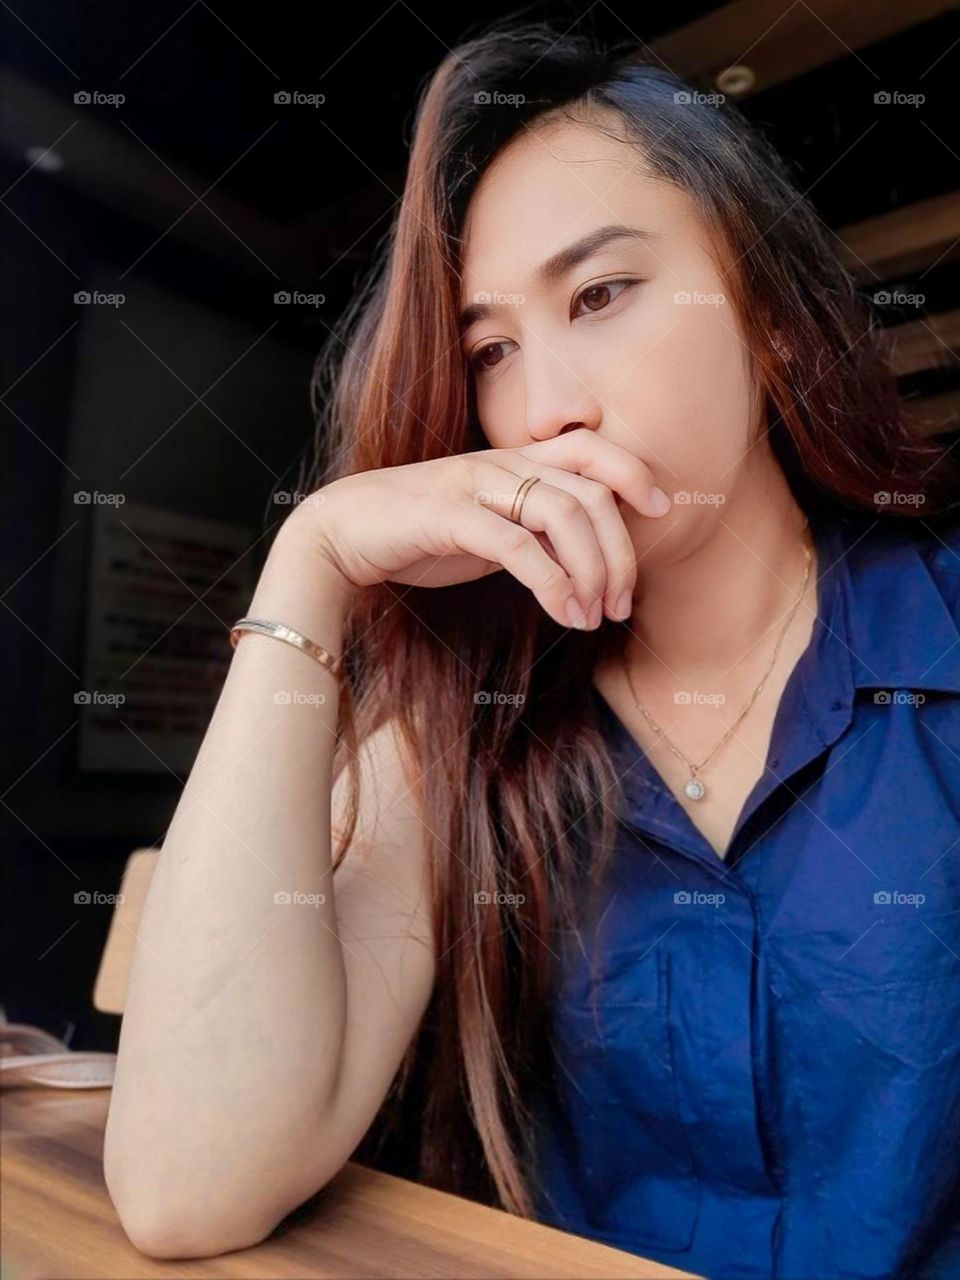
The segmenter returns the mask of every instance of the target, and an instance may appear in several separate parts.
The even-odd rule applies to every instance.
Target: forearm
[[[140,926],[126,1004],[105,1147],[105,1166],[112,1195],[148,1223],[167,1212],[163,1204],[190,1207],[221,1222],[230,1211],[270,1217],[271,1203],[295,1177],[294,1157],[320,1130],[325,1107],[335,1087],[346,1016],[346,982],[336,925],[331,874],[330,793],[339,699],[336,679],[310,656],[272,638],[244,632],[237,646],[220,698],[162,847]],[[284,527],[276,541],[247,613],[287,623],[339,655],[349,585]]]

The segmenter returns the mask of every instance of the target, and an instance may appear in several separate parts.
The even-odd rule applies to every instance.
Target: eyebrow
[[[546,287],[557,282],[570,271],[613,241],[626,238],[644,241],[662,238],[658,234],[645,229],[619,224],[609,224],[598,228],[544,260],[535,270],[534,279],[539,285]],[[461,334],[477,322],[505,310],[501,305],[479,302],[467,306],[460,314],[459,323]]]

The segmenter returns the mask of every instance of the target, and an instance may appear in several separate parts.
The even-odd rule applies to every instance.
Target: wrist
[[[339,657],[341,652],[343,619],[356,588],[327,556],[310,531],[302,526],[291,526],[289,517],[275,537],[245,615],[284,624],[326,648]]]
[[[306,499],[292,511],[279,528],[270,551],[265,569],[273,562],[281,573],[289,572],[300,576],[307,574],[311,582],[322,582],[326,590],[346,602],[359,588],[343,573],[327,524],[323,490]]]

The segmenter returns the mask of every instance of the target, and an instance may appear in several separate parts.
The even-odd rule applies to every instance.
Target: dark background
[[[116,892],[128,853],[161,842],[185,779],[178,771],[90,773],[79,770],[77,690],[83,661],[91,510],[73,504],[75,490],[123,491],[130,500],[246,525],[262,536],[248,554],[254,578],[283,511],[271,506],[271,494],[288,482],[313,431],[308,389],[313,360],[387,231],[402,190],[414,105],[424,79],[451,46],[472,32],[461,17],[395,4],[214,6],[200,0],[137,7],[115,0],[82,6],[56,2],[3,9],[0,74],[0,249],[4,278],[0,371],[5,441],[4,696],[5,958],[2,1003],[9,1020],[38,1023],[79,1048],[115,1048],[119,1019],[93,1010],[91,994],[112,907],[74,905],[78,888]],[[607,5],[529,6],[522,13],[618,40],[628,36],[709,92],[717,70],[733,61],[753,67],[758,84],[738,102],[791,161],[798,184],[846,246],[864,290],[923,294],[922,305],[876,307],[880,324],[903,326],[900,390],[936,431],[955,431],[958,413],[956,199],[960,145],[948,122],[954,118],[960,15],[936,4],[838,3]],[[124,292],[121,309],[77,307],[73,294],[80,289]],[[293,89],[326,94],[323,108],[276,105],[274,93]],[[322,307],[277,306],[279,289],[325,294]],[[80,90],[125,94],[121,107],[74,104]],[[883,90],[926,94],[921,107],[875,104]],[[901,211],[875,237],[854,225]],[[517,10],[485,4],[483,22]],[[131,761],[144,748],[131,732]]]

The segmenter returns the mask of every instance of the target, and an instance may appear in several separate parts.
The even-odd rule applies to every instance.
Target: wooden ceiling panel
[[[747,66],[753,74],[753,83],[736,97],[759,93],[931,19],[956,7],[947,0],[874,0],[870,3],[851,3],[847,0],[743,0],[736,0],[651,42],[650,48],[670,68],[685,78],[704,81],[715,88],[717,75],[734,66]]]

